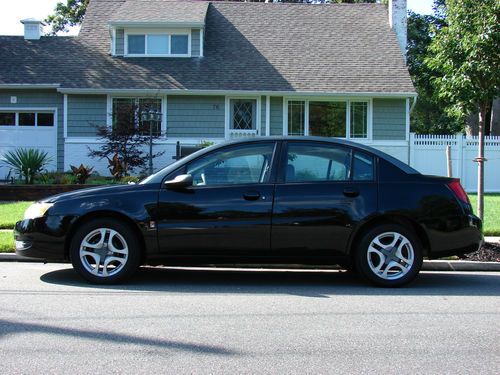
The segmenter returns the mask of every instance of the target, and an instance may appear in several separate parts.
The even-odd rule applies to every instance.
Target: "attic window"
[[[126,35],[126,55],[131,56],[157,56],[164,57],[168,56],[179,57],[186,57],[190,55],[189,50],[190,41],[189,34],[157,33],[144,33],[140,34],[132,33]]]

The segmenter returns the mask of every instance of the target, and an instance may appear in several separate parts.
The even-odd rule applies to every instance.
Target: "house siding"
[[[283,135],[283,97],[270,97],[270,135]]]
[[[105,125],[107,117],[107,98],[103,95],[68,95],[68,126],[67,133],[68,137],[96,137],[96,125]]]
[[[373,99],[373,140],[406,140],[406,99]]]
[[[191,36],[191,55],[194,57],[199,57],[201,53],[200,38],[200,33],[201,35],[200,29],[192,29]]]
[[[64,116],[63,112],[64,108],[64,96],[58,93],[54,90],[0,90],[0,107],[5,108],[11,108],[14,110],[17,108],[45,108],[57,108],[57,117],[56,122],[57,130],[57,148],[56,152],[57,156],[57,169],[62,170],[64,166],[64,129],[63,120]],[[14,96],[18,99],[16,104],[11,103],[11,96]]]
[[[118,55],[124,55],[125,50],[124,47],[124,29],[117,29],[116,31],[115,50],[115,54]]]
[[[200,138],[201,141],[204,138],[224,138],[225,126],[225,98],[222,96],[168,96],[167,101],[167,137],[183,137]]]

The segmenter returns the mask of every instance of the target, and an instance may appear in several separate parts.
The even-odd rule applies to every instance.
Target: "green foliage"
[[[202,140],[197,146],[197,147],[202,148],[206,148],[215,144],[216,143],[212,141]]]
[[[411,130],[417,133],[424,134],[454,134],[463,130],[463,124],[454,117],[449,115],[445,110],[446,104],[444,100],[435,95],[435,89],[431,82],[442,74],[436,69],[432,69],[424,63],[429,54],[429,48],[436,31],[447,25],[442,13],[442,6],[439,0],[435,2],[434,8],[436,12],[435,16],[427,15],[422,15],[410,12],[408,16],[408,37],[407,58],[408,68],[418,94],[418,99],[411,117]]]
[[[496,0],[448,0],[445,7],[447,25],[436,31],[436,35],[429,47],[429,57],[424,61],[429,68],[440,72],[441,76],[433,78],[438,96],[448,103],[447,109],[448,113],[459,118],[464,119],[469,113],[477,111],[478,105],[483,115],[493,99],[500,95],[500,2]]]
[[[76,183],[76,177],[72,173],[51,172],[44,174],[35,179],[34,184],[57,184],[61,185],[74,184]]]
[[[61,2],[57,3],[54,13],[46,18],[44,22],[51,27],[50,35],[56,35],[56,33],[61,31],[66,32],[68,31],[68,27],[78,25],[83,21],[89,0],[67,0],[65,4]]]
[[[20,148],[13,151],[9,151],[0,159],[4,164],[8,166],[24,180],[26,184],[33,184],[35,176],[41,173],[52,159],[49,157],[47,152],[34,149],[28,149]]]
[[[70,166],[73,173],[76,178],[78,184],[84,184],[91,175],[92,171],[93,171],[93,167],[85,166],[82,164],[78,167]]]
[[[137,183],[141,180],[138,177],[134,176],[125,176],[119,181],[124,184],[135,183]]]

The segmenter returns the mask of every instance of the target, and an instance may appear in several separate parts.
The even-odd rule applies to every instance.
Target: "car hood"
[[[87,197],[93,196],[108,195],[127,192],[143,188],[144,185],[130,184],[128,185],[108,185],[96,187],[82,189],[64,193],[59,194],[51,196],[41,200],[43,202],[54,203],[62,201]]]

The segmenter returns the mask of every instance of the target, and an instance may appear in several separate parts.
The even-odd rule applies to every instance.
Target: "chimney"
[[[43,25],[44,25],[42,21],[34,19],[35,18],[31,18],[27,19],[21,20],[21,22],[24,26],[24,39],[27,40],[39,40],[41,36],[43,33]]]
[[[407,34],[407,0],[389,0],[389,22],[390,26],[395,33],[401,50],[406,61]]]

